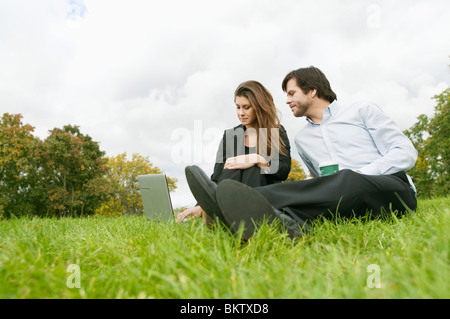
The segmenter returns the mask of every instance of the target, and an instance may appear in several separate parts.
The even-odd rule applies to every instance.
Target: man
[[[405,172],[414,166],[417,158],[417,152],[410,141],[390,118],[383,113],[379,107],[372,103],[363,102],[346,105],[337,102],[336,94],[332,90],[326,76],[318,69],[312,66],[290,72],[285,78],[282,84],[283,91],[287,93],[287,103],[296,117],[306,117],[307,123],[306,127],[297,133],[295,140],[298,152],[314,178],[308,180],[250,188],[238,182],[226,180],[216,186],[209,183],[205,174],[196,166],[186,167],[186,176],[194,196],[208,215],[218,218],[234,232],[238,231],[241,223],[245,225],[243,236],[246,240],[254,234],[256,224],[265,218],[269,220],[279,220],[286,226],[290,237],[296,237],[307,232],[309,222],[321,216],[328,218],[336,216],[348,217],[355,216],[363,216],[369,212],[373,216],[380,216],[395,211],[402,212],[415,210],[417,203],[414,185]],[[340,171],[327,176],[320,176],[318,163],[331,160],[339,162]]]

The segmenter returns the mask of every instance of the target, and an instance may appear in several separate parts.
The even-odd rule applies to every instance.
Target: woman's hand
[[[189,208],[178,214],[176,220],[178,222],[183,222],[187,217],[196,218],[200,217],[202,212],[202,208],[200,206],[196,206],[192,208]]]
[[[224,169],[246,169],[256,165],[259,167],[267,167],[270,165],[269,164],[265,158],[258,154],[254,153],[252,154],[242,155],[234,157],[231,157],[227,159],[224,165]]]

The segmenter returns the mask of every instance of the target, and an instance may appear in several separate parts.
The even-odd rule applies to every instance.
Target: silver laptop
[[[154,219],[160,221],[169,221],[174,219],[174,215],[171,201],[166,176],[165,174],[151,174],[147,175],[139,175],[138,180],[144,209],[144,213],[147,219]]]

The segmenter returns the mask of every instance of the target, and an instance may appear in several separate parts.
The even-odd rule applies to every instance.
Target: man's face
[[[292,110],[294,116],[297,117],[308,116],[308,110],[310,110],[312,103],[311,98],[309,94],[305,94],[300,87],[299,88],[295,79],[292,79],[287,82],[286,88],[287,98],[286,102]]]

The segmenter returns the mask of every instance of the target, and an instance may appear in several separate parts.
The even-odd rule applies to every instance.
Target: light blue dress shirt
[[[308,118],[306,127],[299,131],[294,139],[299,154],[313,177],[319,177],[319,163],[326,161],[337,161],[340,169],[359,170],[362,174],[373,175],[386,175],[409,170],[414,166],[417,159],[417,152],[409,139],[402,132],[391,118],[386,115],[377,105],[369,102],[362,102],[346,105],[338,103],[335,99],[324,111],[322,123],[314,123]],[[415,191],[412,181],[408,175],[411,186]]]

